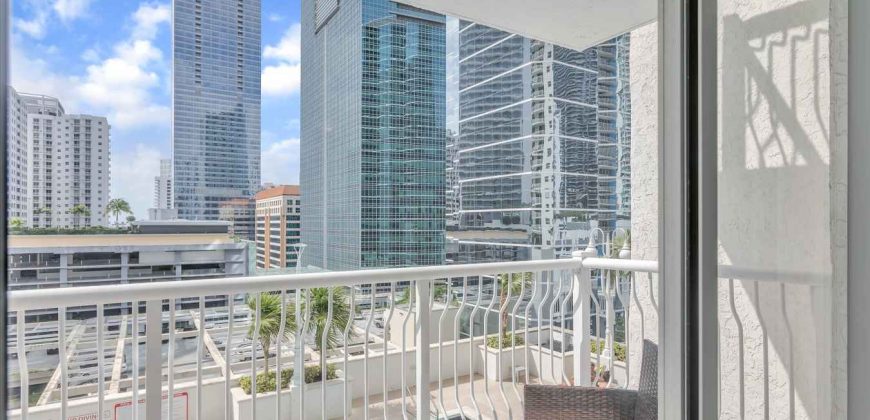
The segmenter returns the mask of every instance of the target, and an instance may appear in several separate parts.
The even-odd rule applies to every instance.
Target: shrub
[[[626,359],[626,352],[625,345],[621,343],[614,342],[614,353],[616,357],[616,360],[624,362]],[[598,353],[600,345],[602,352],[605,345],[603,340],[592,340],[590,343],[590,353]]]
[[[309,384],[321,381],[321,375],[322,373],[320,365],[313,365],[305,367],[305,383]],[[327,366],[327,380],[337,379],[337,369],[335,365],[331,364]]]
[[[520,346],[524,344],[524,340],[522,336],[511,333],[506,333],[502,340],[502,348],[509,348],[515,346]],[[487,346],[490,348],[499,349],[498,335],[494,335],[487,337]]]
[[[271,371],[267,374],[262,372],[257,374],[257,393],[273,392],[276,388],[275,377],[275,371]],[[305,366],[305,383],[309,384],[321,381],[321,368],[319,365]],[[288,388],[294,373],[294,368],[288,368],[281,371],[281,388],[284,389]],[[251,394],[251,376],[245,376],[239,379],[239,385],[246,394]],[[333,363],[327,366],[327,380],[338,379],[337,368]]]
[[[262,393],[275,391],[276,387],[275,378],[275,370],[267,372],[269,374],[261,372],[257,374],[257,393]],[[292,368],[282,370],[281,375],[281,389],[288,388],[293,372]],[[244,376],[239,381],[239,385],[246,394],[251,394],[251,376]]]
[[[102,234],[126,234],[132,232],[126,228],[110,228],[99,226],[91,226],[89,227],[65,228],[28,228],[24,227],[18,228],[10,228],[9,233],[12,235],[79,235]]]

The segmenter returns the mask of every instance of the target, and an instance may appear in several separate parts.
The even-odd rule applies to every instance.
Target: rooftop
[[[298,185],[281,185],[263,190],[255,194],[255,200],[261,200],[283,196],[300,196],[300,189]]]

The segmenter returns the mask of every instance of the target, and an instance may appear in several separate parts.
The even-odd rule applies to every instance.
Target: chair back
[[[649,340],[643,340],[643,347],[641,367],[639,382],[637,401],[635,407],[635,420],[657,420],[658,410],[658,400],[657,391],[658,379],[657,370],[658,364],[657,345]]]

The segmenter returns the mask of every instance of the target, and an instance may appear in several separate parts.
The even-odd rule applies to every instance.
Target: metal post
[[[423,419],[430,418],[429,369],[429,353],[430,348],[429,344],[430,300],[430,282],[425,280],[416,281],[416,312],[417,325],[415,326],[416,338],[415,354],[416,362],[416,398],[417,402],[416,411],[416,419]]]
[[[573,284],[573,316],[574,332],[571,337],[574,351],[574,386],[591,386],[590,369],[590,345],[589,338],[591,333],[590,328],[591,270],[582,266],[583,259],[597,256],[597,252],[594,246],[594,239],[590,235],[590,243],[584,251],[573,251],[572,256],[579,263],[575,273]]]
[[[146,343],[145,402],[146,414],[145,418],[150,419],[154,419],[161,418],[162,388],[162,356],[161,352],[162,342],[162,301],[158,299],[146,301]]]

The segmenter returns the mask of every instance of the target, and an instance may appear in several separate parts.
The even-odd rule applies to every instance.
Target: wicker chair
[[[529,420],[566,420],[570,419],[587,420],[657,420],[657,345],[648,340],[643,341],[642,363],[638,390],[610,389],[549,385],[527,385],[524,389],[524,419]]]

